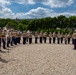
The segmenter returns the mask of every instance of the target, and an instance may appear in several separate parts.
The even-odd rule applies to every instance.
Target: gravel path
[[[69,44],[65,45],[66,44],[47,44],[49,43],[45,44],[44,43],[42,44],[36,44],[32,43],[34,44],[29,44],[23,45],[21,44],[11,48],[9,51],[9,55],[7,50],[3,50],[4,52],[5,53],[1,53],[2,60],[1,58],[0,62],[0,75],[76,75],[76,50],[73,50],[73,45],[71,44],[67,45]]]

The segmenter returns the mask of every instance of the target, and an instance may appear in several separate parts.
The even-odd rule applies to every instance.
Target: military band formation
[[[33,43],[32,38],[33,40],[33,36],[35,40],[34,41],[35,44],[40,43],[47,43],[47,38],[49,38],[48,41],[49,39],[48,43],[50,44],[54,43],[53,44],[57,43],[55,44],[64,44],[62,43],[67,44],[74,44],[74,49],[76,49],[76,30],[71,36],[68,32],[68,35],[66,32],[63,36],[63,33],[58,32],[57,35],[54,31],[53,34],[51,31],[48,35],[45,31],[44,33],[40,32],[41,33],[35,32],[34,35],[31,31],[25,32],[27,31],[23,31],[22,33],[19,31],[17,31],[13,29],[6,30],[8,29],[5,27],[2,29],[0,27],[0,51],[2,51],[2,47],[4,49],[10,48],[8,47],[16,45],[18,44],[22,44],[21,43],[24,45],[28,43],[31,44]],[[22,38],[22,43],[21,41]]]

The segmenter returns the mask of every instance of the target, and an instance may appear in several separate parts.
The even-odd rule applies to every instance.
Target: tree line
[[[28,31],[26,30],[35,31],[41,32],[40,31],[46,32],[44,31],[49,32],[51,32],[56,31],[56,32],[60,31],[64,33],[66,32],[67,34],[68,32],[72,33],[76,27],[76,16],[73,16],[67,17],[63,15],[59,15],[61,16],[50,18],[52,17],[41,18],[35,19],[37,18],[33,19],[19,19],[15,18],[17,19],[12,19],[8,18],[6,19],[0,18],[0,27],[4,28],[2,27],[6,26],[8,28],[14,28],[16,30],[24,31],[24,30]]]

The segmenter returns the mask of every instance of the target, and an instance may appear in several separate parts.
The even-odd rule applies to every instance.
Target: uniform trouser
[[[59,45],[60,42],[60,38],[57,38],[57,42]]]
[[[49,42],[51,45],[51,38],[49,38]]]
[[[35,43],[37,43],[37,39],[39,38],[35,37]]]
[[[46,43],[46,37],[44,37],[44,43]]]
[[[20,37],[16,38],[18,39],[18,44],[20,44],[21,37],[20,39]]]
[[[6,47],[6,45],[5,47],[6,43],[4,39],[2,39],[3,45],[4,50]]]
[[[65,44],[67,44],[67,39],[65,39]]]
[[[53,43],[55,43],[55,39],[57,38],[53,37]]]
[[[23,37],[23,44],[26,44],[26,37]]]
[[[42,43],[42,37],[40,37],[40,43]]]
[[[13,46],[12,38],[11,37],[10,42],[11,46]]]
[[[76,39],[74,39],[74,49],[76,49]]]
[[[21,38],[20,37],[16,37],[18,45],[19,43],[20,45],[20,40]]]
[[[72,44],[74,44],[74,39],[72,37]]]
[[[32,38],[29,38],[29,44],[33,43],[32,42]]]
[[[0,52],[1,50],[1,37],[0,39]],[[0,54],[0,58],[1,60],[1,56]]]
[[[68,44],[70,44],[70,38],[68,38]]]
[[[26,41],[27,43],[29,38],[27,37],[26,37]]]
[[[17,45],[17,37],[13,37],[14,44]]]
[[[14,38],[16,39],[16,43],[19,43],[19,38],[18,37]]]
[[[11,46],[13,46],[14,42],[14,37],[12,37],[11,42]]]
[[[61,37],[61,43],[63,43],[63,37]]]
[[[7,41],[7,47],[9,47],[10,42],[10,38],[8,38]]]
[[[18,44],[18,37],[16,37],[16,41]]]
[[[0,51],[1,49],[1,37],[0,39]]]

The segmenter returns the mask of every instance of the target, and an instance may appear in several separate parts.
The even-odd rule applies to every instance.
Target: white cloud
[[[14,16],[16,17],[25,18],[40,18],[50,16],[50,12],[53,12],[53,10],[50,10],[46,8],[38,7],[37,9],[33,9],[26,13],[18,13]]]
[[[0,0],[0,18],[6,18],[11,17],[11,16],[13,13],[11,9],[6,7],[6,5],[10,5],[11,3],[8,1],[4,0]]]
[[[4,0],[0,0],[0,11],[2,11],[5,7],[5,5],[9,5],[12,4],[8,1]]]
[[[33,0],[35,3],[40,2],[48,2],[48,0]]]
[[[1,17],[4,18],[9,18],[7,17],[12,18],[17,18],[15,17],[22,18],[37,18],[48,17],[52,17],[61,15],[70,16],[76,15],[75,13],[64,12],[62,13],[57,13],[55,12],[51,9],[41,7],[35,8],[37,9],[32,9],[28,12],[24,13],[13,13],[11,9],[6,7],[6,5],[10,5],[12,2],[16,2],[20,4],[34,4],[38,2],[40,2],[44,4],[44,5],[48,5],[54,8],[55,7],[63,7],[69,5],[73,3],[73,0],[0,0],[0,19]]]
[[[11,18],[15,15],[14,14],[10,8],[6,8],[6,7],[0,11],[1,16],[0,17],[3,18]]]
[[[50,17],[56,17],[60,15],[64,15],[68,17],[69,16],[75,16],[76,14],[74,13],[65,12],[61,13],[57,13],[52,10],[46,8],[38,7],[37,9],[33,9],[26,13],[19,13],[15,14],[13,18],[17,18],[16,17],[20,18],[24,18],[28,19],[37,18]]]
[[[8,1],[6,0],[0,0],[0,6],[12,4]]]
[[[11,9],[7,8],[6,8],[1,11],[0,12],[1,16],[0,17],[3,18],[16,18],[16,17],[21,19],[25,18],[24,19],[26,18],[27,19],[39,18],[50,17],[56,17],[60,15],[64,15],[68,17],[71,16],[75,16],[76,14],[76,13],[62,12],[64,13],[57,13],[52,10],[46,8],[40,7],[39,7],[35,9],[31,9],[29,12],[25,13],[13,13]]]
[[[47,5],[52,7],[52,8],[65,7],[74,3],[74,0],[48,0],[47,2],[43,2],[44,5]]]
[[[15,2],[21,4],[32,4],[41,3],[45,5],[47,5],[53,8],[63,7],[73,4],[75,0],[8,0],[6,1]]]
[[[21,4],[34,4],[34,1],[32,0],[9,0],[7,1],[14,2]]]

